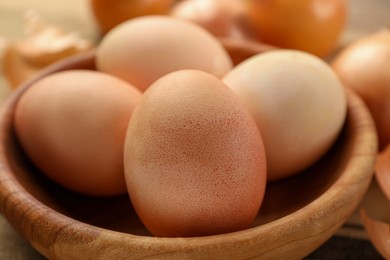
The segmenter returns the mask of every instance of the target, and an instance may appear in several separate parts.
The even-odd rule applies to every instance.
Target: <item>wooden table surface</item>
[[[48,23],[57,25],[67,31],[73,31],[86,38],[96,42],[97,32],[95,23],[90,12],[88,0],[68,0],[64,1],[42,0],[0,0],[0,102],[5,99],[11,90],[7,82],[2,73],[2,50],[5,42],[18,40],[22,38],[24,33],[24,15],[26,11],[31,9],[37,11]],[[343,45],[353,40],[380,29],[386,26],[390,25],[390,0],[348,0],[349,4],[349,14],[347,24],[344,32],[340,40],[340,44]],[[43,259],[40,255],[17,234],[7,222],[4,217],[0,215],[0,259]],[[390,203],[386,201],[374,181],[361,205],[371,210],[372,214],[383,220],[390,221],[389,213]],[[367,240],[367,236],[362,228],[360,233],[355,230],[351,231],[348,227],[361,225],[359,217],[356,213],[348,222],[346,226],[340,229],[337,235],[344,235]]]

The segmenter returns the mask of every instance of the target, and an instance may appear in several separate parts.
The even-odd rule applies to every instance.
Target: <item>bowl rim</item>
[[[175,251],[183,252],[189,249],[194,250],[203,250],[207,248],[225,248],[234,246],[245,245],[264,239],[264,234],[271,232],[285,233],[295,229],[309,225],[313,225],[313,236],[319,235],[315,232],[322,232],[323,227],[329,230],[328,239],[343,223],[334,224],[316,220],[323,218],[332,209],[340,207],[350,207],[355,209],[361,198],[356,200],[356,192],[362,190],[366,191],[373,176],[374,163],[377,147],[377,139],[373,121],[367,109],[360,98],[351,90],[347,88],[348,106],[348,117],[352,110],[354,115],[359,114],[359,121],[355,123],[359,130],[359,141],[366,145],[354,145],[353,155],[349,160],[342,175],[322,194],[305,206],[288,215],[265,224],[234,232],[224,234],[198,237],[171,238],[136,235],[102,228],[74,219],[52,209],[34,197],[17,181],[8,165],[8,159],[4,152],[4,146],[7,142],[7,135],[11,128],[13,109],[18,99],[29,86],[47,74],[68,69],[62,64],[72,64],[95,58],[95,50],[76,55],[48,67],[13,91],[0,107],[0,169],[0,211],[17,231],[27,239],[31,240],[31,233],[44,228],[38,225],[26,235],[25,230],[20,227],[24,223],[37,221],[45,225],[52,223],[53,225],[60,226],[55,239],[63,239],[70,232],[75,236],[81,236],[89,241],[99,237],[100,241],[109,241],[119,248],[128,247],[130,244],[138,248],[143,248],[147,256],[156,251],[172,252],[171,244],[175,243]],[[50,257],[53,253],[52,249],[46,248],[37,241],[30,241],[33,247],[46,257]],[[11,203],[16,207],[12,210],[8,209]],[[24,212],[21,208],[27,208],[29,212]],[[67,229],[66,235],[60,232]],[[8,129],[4,129],[4,124],[8,125]],[[344,185],[349,185],[349,189],[345,189]],[[277,244],[273,250],[278,250]],[[347,205],[355,202],[353,206]],[[351,179],[357,179],[354,183]],[[336,198],[344,198],[340,201]],[[295,239],[304,239],[296,237]]]

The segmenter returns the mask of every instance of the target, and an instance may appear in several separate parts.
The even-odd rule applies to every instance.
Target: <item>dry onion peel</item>
[[[93,45],[89,40],[81,38],[75,33],[69,33],[65,32],[59,27],[46,24],[40,16],[34,11],[31,10],[26,12],[25,16],[26,22],[25,34],[26,38],[16,44],[16,49],[25,60],[35,66],[46,66],[58,60],[79,52],[92,49]]]
[[[387,199],[390,203],[390,147],[389,147],[384,150],[384,152],[380,153],[377,158],[376,167],[375,177],[381,189],[387,198]]]
[[[365,210],[362,209],[360,212],[360,217],[367,232],[374,246],[381,255],[386,259],[390,259],[390,224],[378,221],[375,220],[368,216],[368,215]]]
[[[201,26],[217,37],[242,38],[249,38],[241,24],[241,18],[244,14],[245,9],[243,2],[235,0],[183,0],[174,5],[170,13],[172,16],[190,21]]]

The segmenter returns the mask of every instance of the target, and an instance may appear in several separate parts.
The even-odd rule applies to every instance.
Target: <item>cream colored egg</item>
[[[205,72],[190,70],[184,70],[166,75],[157,81],[145,92],[130,121],[125,143],[125,176],[130,197],[136,211],[145,225],[154,235],[171,237],[208,235],[234,231],[250,227],[259,210],[264,195],[266,180],[266,169],[265,156],[261,136],[250,114],[234,93],[217,78]]]
[[[123,146],[128,122],[134,107],[142,95],[140,91],[126,82],[100,72],[77,70],[52,74],[38,81],[27,90],[18,101],[14,119],[17,136],[24,150],[33,163],[48,177],[63,186],[75,191],[86,194],[104,196],[122,194],[126,192],[123,164]]]
[[[298,173],[311,165],[322,157],[334,143],[344,123],[346,115],[346,96],[345,91],[340,81],[328,64],[313,55],[298,51],[286,50],[276,50],[255,56],[240,64],[224,77],[223,81],[239,96],[247,106],[255,120],[263,137],[267,157],[268,175],[268,180],[277,180]]]
[[[166,74],[175,71],[183,69],[192,69],[201,70],[212,74],[218,77],[224,76],[232,67],[232,63],[228,54],[223,47],[215,37],[201,27],[190,22],[167,16],[144,16],[127,21],[119,25],[110,31],[102,40],[97,49],[97,68],[101,71],[114,75],[129,82],[143,91],[149,87],[154,81]]]

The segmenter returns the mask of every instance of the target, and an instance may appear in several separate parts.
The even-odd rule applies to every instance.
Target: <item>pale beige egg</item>
[[[268,173],[268,180],[276,180],[293,175],[305,169],[321,158],[325,154],[335,141],[345,121],[347,106],[345,90],[339,79],[329,65],[319,58],[305,52],[289,50],[277,50],[257,55],[241,63],[225,76],[223,80],[241,99],[250,111],[258,126],[263,137],[267,159]]]
[[[27,90],[18,101],[14,119],[17,136],[24,150],[33,163],[47,176],[62,186],[81,193],[101,196],[122,194],[126,192],[123,164],[123,147],[127,125],[134,107],[142,95],[140,91],[126,82],[100,72],[77,70],[73,70],[50,75],[38,81]]]
[[[248,111],[235,94],[219,79],[205,72],[190,70],[184,70],[171,73],[158,80],[145,92],[130,121],[125,143],[125,176],[130,197],[134,207],[144,224],[154,235],[170,237],[210,235],[240,230],[250,227],[260,208],[264,194],[266,182],[266,165],[262,139],[255,123]]]

